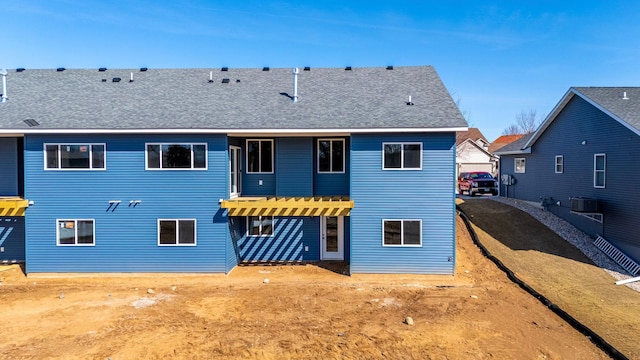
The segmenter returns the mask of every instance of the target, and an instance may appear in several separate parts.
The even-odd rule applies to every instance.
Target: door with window
[[[230,197],[232,198],[237,197],[241,195],[241,184],[242,162],[241,151],[240,147],[234,146],[230,146],[229,149],[230,175]]]
[[[321,217],[321,260],[344,260],[344,217],[340,216],[328,216],[324,217]]]

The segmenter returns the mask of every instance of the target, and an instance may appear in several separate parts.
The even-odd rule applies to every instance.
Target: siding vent
[[[394,69],[393,66],[388,66],[387,65],[386,70],[393,70]]]
[[[24,122],[25,123],[30,127],[32,127],[40,125],[36,120],[32,119],[25,119]]]
[[[141,72],[145,72],[149,69],[146,67],[141,67],[140,70]]]
[[[271,69],[268,67],[263,67],[262,71],[268,71]]]
[[[228,78],[223,78],[222,81],[223,84],[228,84],[230,81],[230,79]]]
[[[227,67],[223,67],[222,66],[221,71],[225,72],[228,71],[229,68]]]
[[[625,92],[627,91],[623,92],[623,98],[621,99],[625,100],[629,100],[629,98],[627,96],[627,92]]]
[[[25,71],[25,68],[18,68],[17,67],[16,72],[21,72]]]
[[[62,72],[66,70],[64,67],[60,67],[55,70],[58,72]]]
[[[121,78],[117,77],[116,77],[112,79],[112,82],[116,83],[121,81]]]
[[[108,69],[106,67],[102,67],[97,70],[100,72],[104,72]]]
[[[345,71],[351,71],[352,69],[352,67],[350,66],[346,66],[345,69]]]

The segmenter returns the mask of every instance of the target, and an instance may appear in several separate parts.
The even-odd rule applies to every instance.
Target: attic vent
[[[141,72],[145,72],[149,69],[146,67],[141,67],[140,70]]]
[[[221,70],[222,71],[226,72],[226,70],[227,72],[229,68],[227,67],[222,67]]]
[[[102,67],[97,70],[100,72],[104,72],[108,69],[106,67]]]
[[[38,126],[39,124],[36,120],[32,119],[25,119],[24,122],[25,123],[30,127]]]
[[[17,67],[16,72],[21,72],[25,71],[25,68],[18,68]]]
[[[236,79],[236,83],[240,83],[242,81],[240,79]]]
[[[222,81],[223,84],[226,84],[230,82],[230,79],[228,78],[223,78]]]
[[[121,79],[122,78],[116,77],[112,79],[113,80],[111,81],[116,83],[121,81]]]
[[[104,79],[100,80],[103,82],[107,82],[107,79],[102,78]]]
[[[393,66],[388,66],[387,65],[386,70],[393,70],[394,69]]]
[[[307,66],[303,68],[303,71],[309,71],[312,69],[308,66]]]
[[[62,72],[66,70],[64,67],[60,67],[55,70],[58,72]]]
[[[345,69],[345,71],[351,71],[352,69],[352,67],[350,66],[346,66]]]
[[[271,69],[268,67],[263,67],[262,71],[268,71]]]

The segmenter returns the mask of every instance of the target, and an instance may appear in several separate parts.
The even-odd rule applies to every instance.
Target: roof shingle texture
[[[293,69],[230,69],[226,72],[219,69],[151,69],[147,71],[119,69],[100,72],[96,69],[71,69],[60,72],[52,69],[28,69],[22,72],[10,71],[7,77],[7,102],[0,104],[0,129],[30,129],[23,120],[35,119],[40,125],[31,129],[144,129],[337,129],[440,128],[467,127],[466,122],[432,66],[418,66],[414,67],[397,67],[392,70],[381,68],[354,68],[350,72],[340,68],[313,68],[309,71],[300,71],[298,77],[298,102],[293,103]],[[408,107],[409,95],[414,105]],[[121,78],[121,82],[112,82],[115,77]],[[208,82],[211,71],[213,82]],[[228,83],[221,82],[223,78],[229,79]],[[135,80],[129,81],[132,72]]]

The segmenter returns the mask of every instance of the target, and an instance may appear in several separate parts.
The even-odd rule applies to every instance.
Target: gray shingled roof
[[[574,87],[573,90],[587,98],[615,116],[620,120],[625,122],[636,129],[640,131],[640,87]],[[623,99],[625,92],[627,99]]]
[[[27,69],[21,73],[11,69],[7,77],[7,102],[0,104],[0,130],[35,130],[96,129],[100,130],[191,129],[217,130],[228,129],[337,129],[460,128],[468,125],[432,66],[415,67],[395,67],[392,71],[381,68],[354,68],[350,71],[340,68],[313,68],[309,71],[300,71],[298,81],[299,102],[292,103],[293,83],[292,69],[228,69],[151,69],[147,71],[119,69],[100,72],[96,69],[71,69],[60,72],[53,69],[39,70]],[[25,124],[24,119],[34,119],[41,125],[31,128]],[[409,95],[414,105],[407,106]],[[121,82],[112,82],[115,77],[121,78]],[[134,82],[128,81],[133,71]],[[213,82],[208,81],[212,70]],[[222,83],[223,78],[229,79],[229,83]]]

